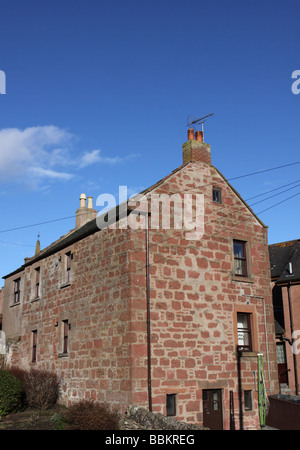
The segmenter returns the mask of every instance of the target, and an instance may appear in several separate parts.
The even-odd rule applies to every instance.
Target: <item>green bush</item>
[[[120,418],[118,413],[110,410],[108,406],[104,403],[98,403],[91,400],[81,400],[69,407],[65,415],[66,420],[70,424],[72,429],[83,430],[118,430]]]
[[[0,370],[0,417],[20,410],[22,406],[21,398],[22,394],[22,386],[20,381],[14,376],[6,370]]]

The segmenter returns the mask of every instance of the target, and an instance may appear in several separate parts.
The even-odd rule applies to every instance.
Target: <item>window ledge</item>
[[[69,353],[59,353],[58,356],[59,358],[68,357],[69,357]]]
[[[17,302],[12,304],[11,303],[10,307],[14,307],[20,305],[20,302]]]
[[[241,353],[240,351],[240,356],[243,357],[257,357],[258,353],[259,352],[251,351],[242,351]]]
[[[71,284],[69,281],[68,283],[64,283],[60,285],[60,289],[61,289],[71,286]]]
[[[29,302],[33,303],[36,302],[40,300],[40,297],[37,297],[33,299]]]
[[[246,277],[242,276],[232,275],[232,281],[245,282],[249,283],[253,283],[255,282],[254,278],[250,277]]]

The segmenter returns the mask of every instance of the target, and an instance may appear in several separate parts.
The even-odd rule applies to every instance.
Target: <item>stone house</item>
[[[281,393],[285,393],[299,395],[300,357],[299,358],[300,348],[300,240],[293,240],[274,244],[269,246],[273,298],[274,314],[276,329],[276,345],[277,353],[278,373]]]
[[[259,428],[257,388],[257,352],[263,353],[267,393],[278,393],[278,382],[268,247],[266,227],[211,162],[211,147],[203,141],[202,133],[189,129],[187,142],[182,146],[183,164],[132,201],[123,203],[99,217],[93,207],[91,198],[81,195],[79,208],[76,213],[76,227],[68,233],[24,262],[22,266],[5,276],[3,317],[3,327],[10,346],[7,356],[11,363],[27,368],[32,366],[57,372],[61,379],[61,401],[68,404],[81,398],[89,398],[119,406],[122,411],[130,404],[144,407],[187,422],[200,424],[213,429],[228,429],[242,420],[245,428]],[[239,369],[237,351],[241,356]]]

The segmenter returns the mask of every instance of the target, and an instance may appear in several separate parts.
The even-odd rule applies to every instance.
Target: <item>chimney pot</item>
[[[80,208],[85,208],[86,206],[86,194],[82,193],[80,196]]]
[[[192,128],[188,129],[188,140],[195,140],[194,130],[195,129]]]
[[[80,195],[80,207],[77,209],[76,214],[76,228],[80,227],[81,226],[95,218],[96,218],[97,214],[97,209],[96,211],[93,207],[93,197],[87,197],[84,193]],[[86,205],[86,198],[87,200],[87,208]]]
[[[196,134],[196,140],[202,142],[203,142],[203,131],[196,131],[195,136]]]

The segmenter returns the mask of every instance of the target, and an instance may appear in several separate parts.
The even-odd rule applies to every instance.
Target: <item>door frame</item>
[[[202,395],[203,417],[203,426],[206,426],[212,430],[223,430],[224,425],[223,420],[223,389],[219,388],[213,389],[202,389]],[[216,401],[214,398],[216,393],[218,397]],[[215,407],[218,403],[218,409],[216,410]],[[213,411],[219,411],[217,413]]]

